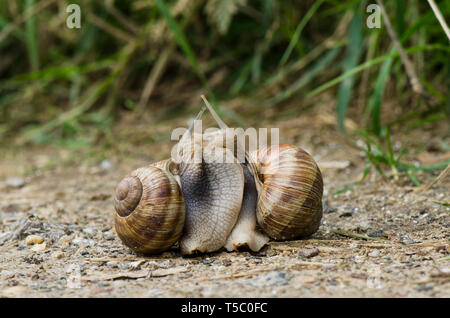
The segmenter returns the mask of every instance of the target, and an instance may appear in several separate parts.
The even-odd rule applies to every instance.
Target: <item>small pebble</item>
[[[363,279],[364,280],[368,278],[368,275],[365,273],[361,273],[355,272],[357,273],[352,273],[351,276],[353,278],[359,279]]]
[[[437,246],[435,247],[435,251],[438,252],[446,253],[447,251],[447,246],[443,245],[439,246]]]
[[[324,201],[322,201],[322,209],[324,214],[326,214],[333,213],[337,211],[337,209],[331,206],[326,202]]]
[[[423,284],[425,285],[421,285],[417,288],[415,289],[418,291],[428,291],[432,289],[433,289],[433,288],[432,284]]]
[[[378,250],[374,250],[367,255],[370,257],[378,257],[380,255],[380,251]]]
[[[112,168],[113,168],[113,166],[109,160],[103,160],[100,164],[100,169],[104,171],[109,170]]]
[[[288,285],[289,281],[291,277],[286,275],[286,273],[279,271],[272,271],[265,275],[260,276],[253,279],[253,284],[257,286],[259,285],[262,287],[267,286],[283,286]]]
[[[222,262],[223,265],[226,266],[230,266],[232,263],[233,262],[229,259],[223,259]]]
[[[369,233],[368,236],[371,237],[379,237],[383,234],[383,230],[380,229]]]
[[[431,272],[431,277],[440,278],[446,278],[450,277],[450,268],[444,268],[440,269],[437,269]]]
[[[131,269],[140,269],[140,266],[144,263],[146,262],[143,260],[137,260],[139,261],[130,262],[129,264]]]
[[[44,242],[44,238],[40,236],[36,235],[30,235],[26,237],[26,244],[27,246],[36,244],[40,244]]]
[[[84,228],[83,231],[83,233],[87,234],[88,236],[92,238],[94,235],[95,237],[96,231],[97,230],[90,228]]]
[[[364,257],[360,255],[355,255],[354,258],[355,263],[362,263],[364,261]]]
[[[318,255],[319,253],[319,249],[317,248],[304,248],[299,251],[299,256],[307,258],[310,258]]]
[[[95,241],[94,241],[91,239],[84,239],[80,237],[76,237],[76,238],[72,240],[72,243],[79,246],[91,246],[95,245]]]
[[[24,186],[25,184],[25,182],[23,178],[17,177],[13,177],[8,179],[7,179],[5,183],[8,186],[14,188],[20,188]]]
[[[214,261],[213,259],[204,259],[200,261],[202,262],[200,263],[204,263],[202,264],[206,265],[210,266]]]
[[[400,240],[401,243],[406,244],[410,244],[414,243],[414,241],[408,237],[401,237]]]
[[[365,232],[369,230],[371,225],[369,221],[365,220],[366,221],[362,221],[358,224],[358,228],[363,231]]]
[[[340,284],[339,283],[337,280],[333,279],[329,280],[328,279],[327,283],[332,286],[336,286]]]
[[[103,235],[104,239],[109,241],[114,240],[116,236],[115,235],[113,232],[109,231],[108,232],[104,232]]]
[[[56,252],[52,253],[52,257],[56,259],[60,259],[64,257],[64,253],[60,251],[54,251]]]
[[[174,263],[170,260],[166,260],[168,261],[165,261],[158,263],[158,267],[161,268],[167,269],[170,268],[174,267]]]
[[[30,249],[35,252],[40,252],[44,251],[46,247],[46,243],[44,241],[44,243],[32,245],[34,246]]]
[[[118,268],[122,270],[128,270],[130,267],[130,263],[128,262],[122,262],[118,264],[117,263]]]

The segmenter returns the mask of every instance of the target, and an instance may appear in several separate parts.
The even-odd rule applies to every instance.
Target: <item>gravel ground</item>
[[[285,121],[282,132],[287,136],[286,141],[305,146],[317,160],[323,172],[325,189],[324,198],[325,211],[320,230],[309,239],[284,242],[271,242],[258,253],[246,251],[230,252],[222,251],[190,257],[181,257],[177,246],[157,256],[136,255],[122,244],[115,233],[113,225],[113,192],[118,181],[130,171],[155,159],[151,156],[128,156],[127,161],[113,155],[106,160],[80,165],[57,165],[48,169],[28,168],[52,157],[51,153],[28,151],[22,152],[6,151],[0,170],[0,296],[9,297],[450,297],[450,272],[449,247],[450,209],[438,202],[449,202],[449,187],[448,178],[437,183],[428,190],[416,187],[403,175],[398,181],[389,175],[384,179],[374,173],[354,189],[335,194],[339,190],[359,179],[365,165],[360,153],[336,138],[334,130],[296,133],[289,134],[293,127],[301,127],[303,122]],[[417,174],[424,185],[435,179],[439,171]],[[431,140],[430,134],[422,134],[417,140]],[[429,151],[429,155],[438,156],[443,154]],[[145,153],[152,154],[153,150],[146,148]]]

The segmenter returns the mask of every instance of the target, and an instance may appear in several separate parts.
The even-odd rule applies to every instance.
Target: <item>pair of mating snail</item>
[[[191,254],[195,252],[212,252],[224,247],[230,252],[243,245],[254,251],[258,251],[269,241],[269,237],[278,241],[310,236],[318,229],[322,215],[322,204],[323,182],[321,173],[313,158],[302,149],[291,145],[281,145],[277,147],[269,147],[251,152],[245,152],[245,163],[240,163],[235,159],[230,163],[223,163],[224,154],[235,156],[234,144],[231,150],[224,142],[227,127],[202,95],[206,105],[221,129],[213,133],[197,135],[192,134],[192,126],[183,136],[177,146],[178,153],[183,159],[179,164],[172,159],[164,160],[136,170],[121,180],[116,189],[114,201],[115,211],[115,228],[122,242],[136,252],[147,254],[155,254],[169,249],[175,242],[179,241],[182,254]],[[202,158],[200,162],[192,161],[194,154],[192,145],[197,142],[202,144]],[[203,107],[196,119],[202,115]]]

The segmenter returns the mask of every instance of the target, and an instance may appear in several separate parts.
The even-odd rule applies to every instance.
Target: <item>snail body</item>
[[[186,204],[187,215],[185,229],[184,233],[180,241],[180,245],[182,254],[191,254],[196,251],[201,252],[213,252],[223,247],[238,218],[242,202],[244,187],[244,178],[242,169],[239,164],[235,163],[224,164],[219,161],[221,158],[221,152],[217,151],[215,155],[210,153],[203,153],[205,158],[210,163],[204,163],[191,165],[181,173],[181,182]]]

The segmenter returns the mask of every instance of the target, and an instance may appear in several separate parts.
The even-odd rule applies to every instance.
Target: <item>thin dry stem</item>
[[[339,229],[330,229],[330,232],[341,235],[353,238],[369,240],[373,240],[376,241],[380,240],[379,238],[371,237],[350,232],[338,230]]]
[[[25,12],[20,16],[12,23],[8,24],[0,33],[0,42],[2,42],[4,38],[6,38],[14,29],[40,11],[54,2],[56,1],[54,0],[48,0],[46,1],[42,1],[38,3]]]
[[[107,0],[106,3],[106,9],[118,20],[132,32],[136,35],[139,34],[139,27],[137,26],[130,20],[119,10],[114,6],[114,1],[112,0]]]
[[[389,34],[398,52],[405,69],[410,80],[410,82],[414,92],[420,95],[424,95],[424,89],[421,83],[416,74],[413,66],[399,40],[398,37],[391,24],[389,18],[387,14],[382,0],[376,0],[381,10],[381,13],[383,17]]]
[[[163,50],[151,71],[149,75],[142,93],[139,103],[139,109],[142,113],[150,98],[159,79],[163,73],[169,59],[175,47],[173,43],[171,45]]]
[[[441,172],[437,178],[436,178],[431,182],[428,185],[424,186],[423,190],[427,191],[428,190],[435,184],[443,179],[445,179],[450,172],[450,164],[448,164],[446,168]]]
[[[442,28],[446,34],[449,40],[450,40],[450,32],[449,28],[438,7],[435,3],[434,0],[428,0],[428,2],[432,9]]]
[[[106,32],[112,35],[117,38],[127,42],[130,42],[134,40],[134,37],[112,25],[101,18],[91,13],[88,13],[86,19]]]

